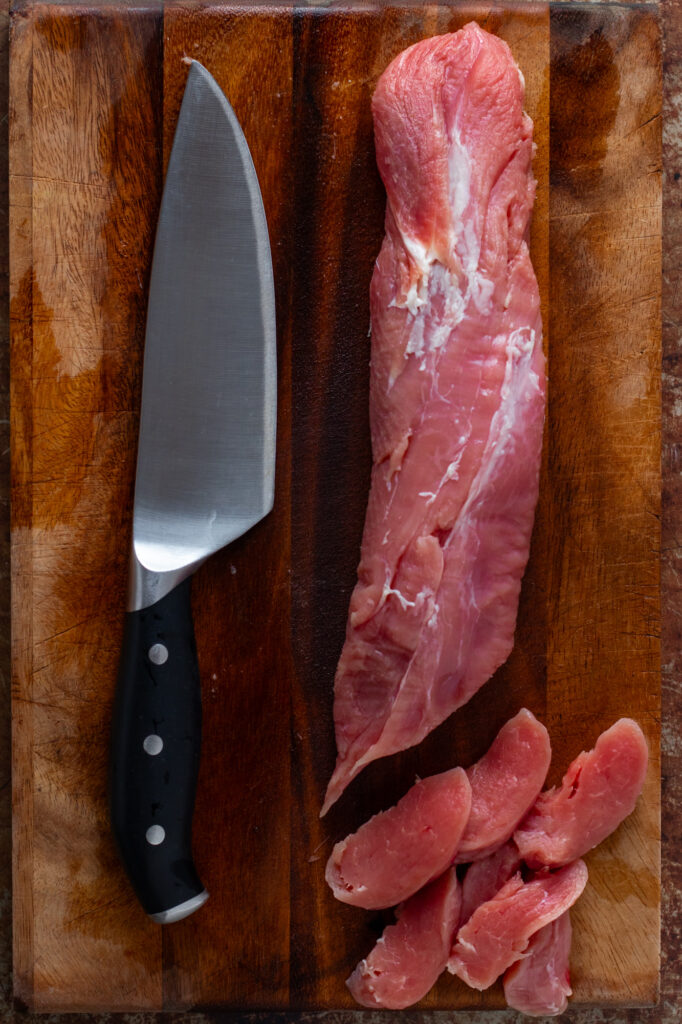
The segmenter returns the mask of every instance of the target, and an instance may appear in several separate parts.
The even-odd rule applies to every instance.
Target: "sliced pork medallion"
[[[545,871],[524,884],[520,872],[506,883],[493,899],[479,906],[458,932],[448,964],[448,970],[459,977],[471,987],[480,990],[486,989],[509,967],[527,952],[530,940],[535,933],[565,912],[581,894],[587,881],[587,868],[580,860],[553,873]]]
[[[326,796],[323,814],[366,763],[416,744],[473,695],[507,657],[512,648],[521,580],[527,561],[537,495],[545,402],[545,376],[538,288],[529,257],[527,234],[535,187],[532,171],[532,122],[523,112],[523,79],[506,44],[472,23],[456,33],[423,40],[400,54],[382,74],[372,100],[378,166],[387,191],[386,234],[372,277],[370,303],[372,331],[370,417],[374,463],[356,587],[351,600],[346,638],[336,674],[334,711],[338,759]]]
[[[460,924],[466,923],[474,911],[482,904],[492,899],[498,892],[518,871],[521,865],[521,859],[514,841],[510,840],[492,854],[472,864],[467,870],[462,883],[462,902]]]
[[[452,863],[469,815],[471,804],[470,784],[463,769],[456,769],[418,781],[394,807],[373,817],[354,833],[335,845],[327,864],[325,877],[337,898],[343,902],[368,909],[380,909],[397,905],[443,873]]]
[[[374,1008],[402,1009],[411,1006],[425,996],[445,969],[459,920],[461,892],[455,869],[451,868],[441,877],[413,896],[397,909],[397,924],[388,926],[368,957],[360,962],[346,983],[355,1000],[363,1006]]]
[[[622,718],[600,736],[593,750],[581,753],[571,764],[560,786],[541,794],[516,832],[514,837],[522,857],[530,867],[559,866],[582,856],[614,831],[632,811],[641,792],[647,768],[648,752],[646,741],[640,728],[632,719]]]
[[[551,1016],[563,1013],[567,1009],[568,998],[571,994],[569,964],[572,933],[569,910],[538,931],[532,937],[524,957],[515,964],[505,973],[503,981],[505,998],[509,1006],[529,1016]]]
[[[504,725],[486,754],[467,771],[472,791],[471,813],[457,853],[456,863],[468,863],[485,857],[507,841],[538,796],[545,781],[551,758],[551,746],[546,728],[527,709],[523,709]]]

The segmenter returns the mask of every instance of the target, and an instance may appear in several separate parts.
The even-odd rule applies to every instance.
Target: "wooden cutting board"
[[[629,822],[588,857],[591,883],[574,911],[573,1003],[648,1004],[656,998],[659,948],[659,850],[660,158],[660,40],[655,6],[343,4],[187,5],[16,3],[11,30],[11,206],[14,906],[14,982],[17,1001],[40,1011],[186,1008],[336,1009],[353,1006],[342,982],[388,918],[335,904],[322,878],[331,843],[403,793],[414,778],[480,757],[503,722],[525,704],[548,724],[555,752],[550,782],[619,715],[635,716],[649,737],[651,761],[645,792]],[[508,40],[527,80],[527,107],[536,125],[538,193],[531,250],[541,286],[549,363],[549,401],[540,499],[514,652],[477,697],[417,748],[369,767],[323,823],[317,814],[334,759],[331,687],[357,561],[369,480],[368,387],[368,284],[382,235],[384,196],[374,162],[369,100],[377,78],[394,55],[422,37],[459,28],[472,17]],[[108,830],[106,792],[108,730],[124,607],[147,283],[162,182],[186,74],[185,55],[202,60],[229,96],[251,146],[267,209],[276,278],[279,348],[278,465],[275,509],[265,521],[199,571],[193,592],[204,693],[205,735],[196,820],[196,860],[212,897],[202,912],[164,930],[144,918],[120,869]],[[442,1009],[503,1005],[500,985],[480,995],[445,975],[422,1005]]]

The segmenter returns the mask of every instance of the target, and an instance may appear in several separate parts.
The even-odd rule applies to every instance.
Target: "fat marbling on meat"
[[[525,883],[519,873],[507,882],[492,899],[480,905],[458,932],[448,964],[448,970],[459,977],[471,987],[480,990],[486,989],[508,968],[526,954],[533,935],[567,911],[581,894],[587,881],[587,870],[583,861],[579,860],[552,873],[544,871]]]
[[[465,924],[479,906],[492,899],[498,892],[521,868],[521,858],[514,842],[511,840],[487,856],[469,865],[462,883],[462,902],[460,920],[461,925]]]
[[[356,831],[335,845],[327,863],[325,877],[336,898],[343,902],[368,909],[380,909],[394,906],[408,898],[441,874],[452,864],[471,810],[471,789],[466,773],[460,767],[416,782],[395,806],[372,817]]]
[[[324,814],[365,764],[418,743],[486,682],[512,649],[521,579],[527,562],[537,494],[545,403],[545,375],[538,287],[529,256],[527,233],[534,197],[532,123],[523,111],[524,81],[506,43],[471,23],[458,32],[421,41],[400,54],[381,75],[372,100],[377,160],[387,194],[386,233],[371,281],[370,305],[372,332],[370,403],[373,467],[357,583],[351,599],[345,643],[336,673],[334,715],[338,757],[323,808]]]
[[[548,732],[529,710],[523,708],[518,714],[504,724],[486,754],[467,770],[472,792],[471,812],[457,852],[456,863],[469,863],[487,857],[507,841],[538,796],[545,781],[551,758],[551,747]]]
[[[358,965],[346,983],[355,1000],[363,1006],[374,1008],[402,1009],[411,1006],[425,996],[445,969],[459,919],[461,899],[461,888],[454,868],[450,868],[447,872],[409,899],[396,910],[397,923],[387,927],[371,952]]]
[[[503,978],[505,998],[508,1006],[530,1016],[555,1016],[565,1012],[571,993],[569,961],[572,936],[570,911],[566,910],[563,914],[534,934],[522,959],[508,969]]]
[[[633,810],[644,785],[648,761],[648,747],[640,726],[630,718],[621,718],[599,736],[593,750],[579,754],[569,766],[560,786],[541,793],[513,836],[523,859],[532,869],[544,866],[557,867],[581,857],[611,834]]]

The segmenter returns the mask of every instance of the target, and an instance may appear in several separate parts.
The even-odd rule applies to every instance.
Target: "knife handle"
[[[110,798],[111,824],[124,866],[144,910],[158,923],[170,923],[191,914],[209,898],[194,867],[191,850],[191,828],[199,765],[201,730],[201,692],[190,600],[190,581],[189,577],[151,606],[126,614],[122,651],[114,705],[111,757]]]

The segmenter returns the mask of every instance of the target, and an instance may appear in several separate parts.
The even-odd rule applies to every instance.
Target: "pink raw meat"
[[[467,870],[462,883],[462,905],[460,918],[461,924],[466,923],[474,911],[482,904],[492,899],[520,868],[521,860],[515,843],[511,840],[489,856],[472,864]]]
[[[571,994],[569,964],[572,930],[568,909],[558,918],[538,931],[531,939],[526,954],[505,973],[503,981],[505,997],[509,1006],[529,1016],[549,1016],[562,1014],[566,1010],[568,998]]]
[[[552,867],[563,865],[583,855],[616,829],[632,811],[643,787],[648,758],[647,744],[641,729],[632,719],[622,718],[600,736],[593,750],[581,753],[571,764],[560,786],[542,793],[514,835],[521,857],[533,868],[545,865]]]
[[[373,817],[354,833],[335,845],[327,864],[325,876],[337,899],[343,902],[368,909],[388,908],[402,902],[445,871],[452,863],[470,812],[471,790],[466,774],[460,767],[450,771],[418,781],[394,807]]]
[[[581,894],[587,881],[587,870],[583,861],[579,860],[553,873],[543,872],[524,884],[519,873],[506,883],[493,899],[479,906],[458,932],[448,964],[448,970],[459,977],[471,987],[480,990],[488,988],[499,975],[525,954],[532,935],[565,912]]]
[[[551,746],[546,728],[527,709],[523,709],[503,726],[486,754],[467,771],[472,791],[472,805],[469,819],[456,856],[456,863],[468,863],[485,857],[507,841],[538,796],[545,781],[551,758]]]
[[[346,983],[355,1000],[361,1005],[372,1008],[403,1009],[419,1001],[432,987],[446,966],[459,919],[461,892],[455,869],[451,868],[442,876],[406,901],[397,911],[397,923],[387,927],[368,957],[360,962]]]
[[[481,687],[512,649],[521,579],[526,565],[537,495],[545,402],[545,377],[539,295],[526,240],[535,187],[532,171],[532,122],[523,112],[524,82],[506,43],[471,23],[459,32],[424,40],[401,53],[382,74],[372,100],[378,166],[387,191],[386,234],[373,274],[370,298],[372,333],[370,416],[374,464],[357,581],[350,605],[346,639],[336,673],[334,712],[338,758],[321,813],[325,813],[365,764],[416,744]]]

